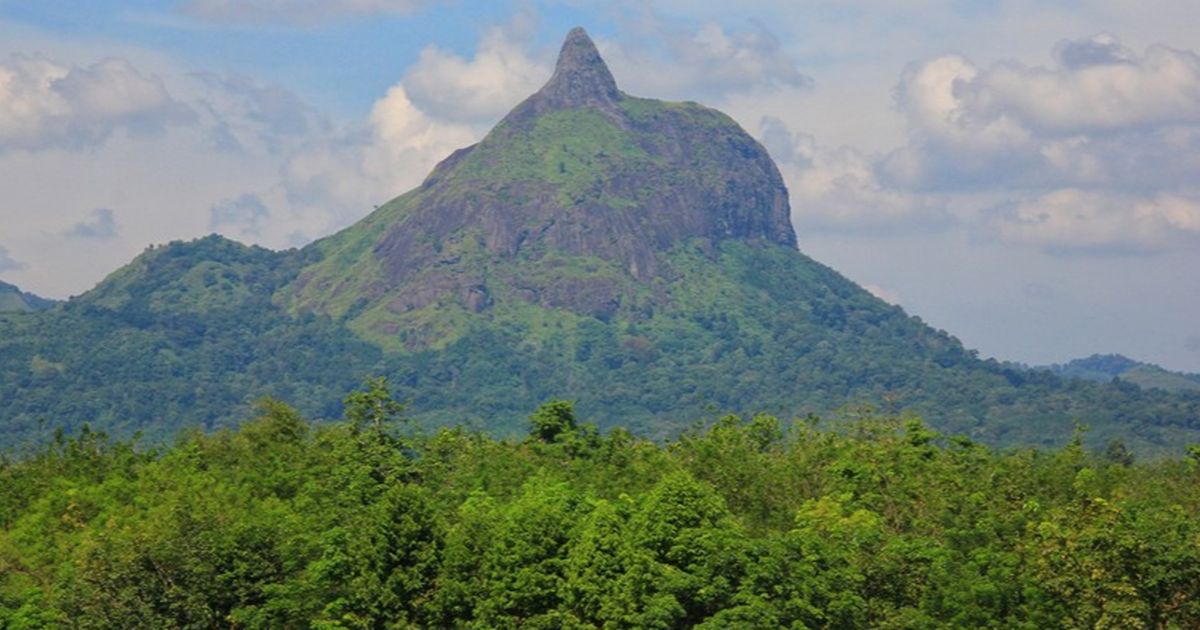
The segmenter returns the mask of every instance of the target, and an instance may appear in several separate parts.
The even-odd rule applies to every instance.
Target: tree
[[[362,389],[350,393],[344,398],[345,417],[356,434],[368,429],[377,432],[382,432],[390,425],[404,421],[403,414],[405,406],[392,398],[386,378],[378,377],[366,381]]]
[[[561,436],[572,433],[578,429],[572,401],[552,400],[542,404],[530,417],[531,429],[531,436],[543,442],[550,443],[558,441]]]

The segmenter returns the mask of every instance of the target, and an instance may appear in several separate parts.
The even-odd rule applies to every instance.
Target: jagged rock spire
[[[517,115],[560,109],[591,107],[605,111],[611,111],[622,96],[612,75],[593,42],[582,27],[574,27],[566,36],[557,61],[555,72],[547,83],[540,90],[514,111]]]

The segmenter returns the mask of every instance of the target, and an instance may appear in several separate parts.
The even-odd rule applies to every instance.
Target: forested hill
[[[966,440],[943,438],[915,421],[863,420],[848,432],[826,432],[807,424],[784,433],[774,417],[725,418],[709,429],[660,446],[619,430],[602,437],[563,403],[546,404],[533,414],[526,438],[504,441],[460,429],[414,436],[377,384],[351,397],[345,422],[312,426],[280,403],[268,402],[239,432],[188,433],[169,449],[147,450],[90,433],[53,443],[19,462],[0,460],[0,628],[515,628],[1200,628],[1200,451],[1184,459],[1138,465],[1119,449],[1091,456],[1076,444],[1051,452],[997,453]]]
[[[73,434],[85,423],[125,437],[141,430],[149,439],[167,440],[182,427],[218,428],[236,424],[260,395],[276,396],[315,418],[339,417],[343,395],[367,376],[387,376],[420,424],[476,426],[499,435],[520,433],[528,410],[551,398],[568,398],[603,428],[623,427],[648,438],[667,439],[691,424],[717,414],[771,412],[790,419],[867,405],[919,413],[940,430],[997,445],[1063,445],[1082,422],[1093,446],[1118,439],[1140,454],[1175,452],[1200,438],[1200,394],[1141,388],[1128,382],[1092,383],[981,360],[950,334],[932,328],[798,251],[782,176],[763,147],[726,115],[701,105],[641,99],[622,92],[585,32],[569,33],[553,76],[478,143],[449,155],[418,187],[388,202],[356,224],[299,250],[274,252],[214,236],[150,249],[86,294],[41,313],[0,313],[0,446],[22,446],[47,440],[59,428]]]

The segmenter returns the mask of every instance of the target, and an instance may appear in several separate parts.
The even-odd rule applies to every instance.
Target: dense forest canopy
[[[420,432],[380,380],[349,396],[343,421],[313,426],[287,405],[265,399],[255,418],[236,430],[184,433],[170,447],[150,447],[88,431],[0,462],[0,627],[316,628],[668,628],[684,626],[766,628],[1194,628],[1200,624],[1200,448],[1182,459],[1137,463],[1118,442],[1098,453],[1083,449],[1078,439],[1058,451],[995,451],[964,438],[941,436],[916,419],[863,415],[839,431],[814,417],[786,426],[772,416],[725,417],[661,446],[618,429],[602,435],[562,400],[544,404],[529,417],[527,437],[501,440],[463,428]]]

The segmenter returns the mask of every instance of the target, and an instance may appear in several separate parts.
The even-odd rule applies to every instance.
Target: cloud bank
[[[11,257],[6,247],[0,244],[0,272],[21,270],[25,268],[26,264]]]
[[[896,109],[905,124],[906,142],[877,156],[852,147],[822,145],[817,134],[791,130],[777,117],[765,116],[755,131],[779,165],[790,191],[795,225],[801,233],[878,234],[965,228],[971,236],[1061,256],[1143,256],[1200,247],[1200,55],[1156,43],[1137,53],[1109,33],[1055,44],[1047,66],[1000,60],[984,65],[959,55],[944,55],[907,64],[893,91]]]
[[[77,223],[65,232],[65,236],[76,238],[100,240],[108,240],[118,237],[119,227],[115,219],[114,211],[106,208],[94,209],[90,214],[90,219]]]
[[[77,149],[98,145],[118,130],[137,135],[153,135],[172,125],[185,125],[195,121],[195,113],[187,106],[173,99],[158,78],[141,73],[125,60],[113,58],[104,59],[87,66],[65,66],[38,55],[14,55],[0,65],[0,151],[19,149],[34,151],[55,147]]]

